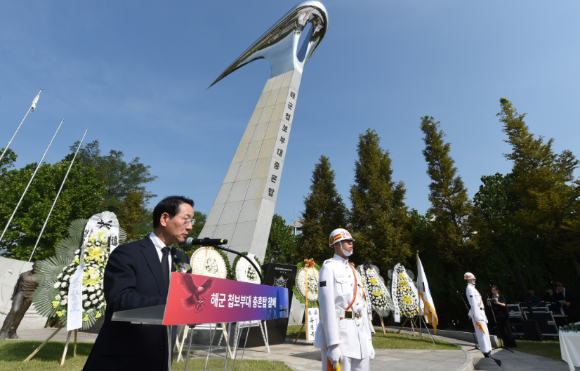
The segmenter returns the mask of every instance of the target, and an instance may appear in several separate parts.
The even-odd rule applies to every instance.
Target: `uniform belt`
[[[362,316],[362,314],[360,310],[356,312],[355,312],[351,310],[345,310],[345,313],[343,318],[339,318],[342,320],[343,319],[360,319]]]

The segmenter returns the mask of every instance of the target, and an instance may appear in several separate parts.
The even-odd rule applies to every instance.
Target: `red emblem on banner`
[[[176,276],[181,287],[185,292],[188,296],[180,300],[184,308],[188,310],[193,310],[197,313],[203,310],[206,305],[205,303],[206,299],[205,294],[209,293],[214,279],[210,278],[206,279],[202,285],[196,285],[192,275],[178,275]]]

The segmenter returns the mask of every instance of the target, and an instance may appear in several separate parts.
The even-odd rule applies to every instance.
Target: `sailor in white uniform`
[[[360,275],[349,262],[348,258],[353,252],[353,239],[350,233],[344,229],[336,229],[330,235],[329,244],[335,251],[333,258],[325,261],[319,273],[319,301],[321,318],[315,336],[315,347],[320,348],[322,353],[322,371],[334,369],[340,361],[340,371],[370,371],[369,359],[374,359],[375,353],[372,343],[371,326],[368,315],[367,303],[363,296],[363,282]]]
[[[492,349],[487,325],[488,321],[485,313],[485,309],[481,295],[475,286],[476,280],[475,276],[469,272],[464,273],[464,279],[468,281],[468,284],[466,290],[466,295],[469,301],[471,307],[469,313],[470,318],[472,319],[480,349],[486,358],[491,358],[499,365],[501,365],[501,361],[495,359],[491,354]]]

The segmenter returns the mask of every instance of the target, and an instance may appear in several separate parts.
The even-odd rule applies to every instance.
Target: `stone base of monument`
[[[40,315],[36,312],[32,305],[23,318],[23,319],[18,328],[17,332],[18,334],[18,330],[28,330],[41,329],[45,328],[46,322],[47,322],[47,318]],[[0,327],[3,323],[10,309],[9,307],[5,313],[4,311],[0,312]]]
[[[289,325],[302,325],[304,321],[305,309],[305,304],[300,303],[300,301],[294,296],[292,296],[292,298],[289,316]]]

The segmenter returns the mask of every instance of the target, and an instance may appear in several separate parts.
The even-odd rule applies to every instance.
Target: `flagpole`
[[[59,130],[61,126],[64,121],[64,119],[62,119],[59,125],[48,146],[44,153],[33,174],[19,201],[10,218],[7,224],[4,229],[3,233],[0,237],[0,242],[2,241],[5,234],[17,210],[25,195],[35,176],[42,163],[44,158],[50,147]]]
[[[43,89],[41,88],[39,92],[33,101],[26,114],[17,129],[13,136],[10,140],[8,144],[5,148],[1,156],[0,157],[0,161],[1,161],[9,147],[20,128],[27,116],[30,112],[34,112],[39,96]]]
[[[59,196],[63,188],[77,155],[81,147],[87,132],[88,128],[86,129],[83,136],[70,164],[59,190],[57,194],[50,210],[42,228],[29,259],[28,262],[30,262],[34,254],[42,235],[44,231],[50,216],[55,206]]]

